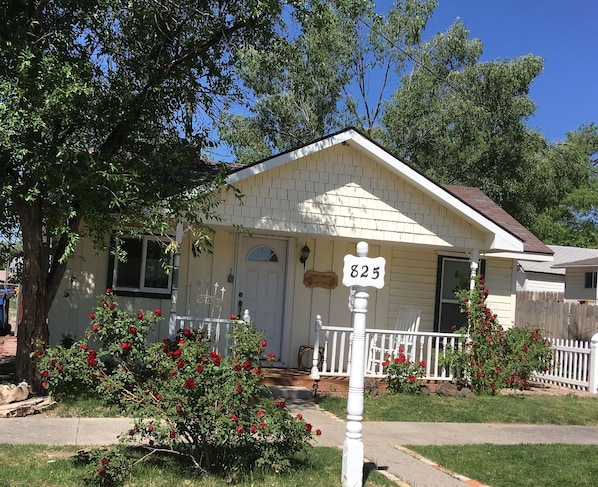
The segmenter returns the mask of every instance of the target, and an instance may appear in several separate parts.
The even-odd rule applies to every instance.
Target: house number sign
[[[380,289],[384,287],[385,265],[385,259],[382,257],[370,258],[361,256],[346,255],[344,258],[343,277],[342,284],[347,287],[357,286],[362,287],[373,287]]]

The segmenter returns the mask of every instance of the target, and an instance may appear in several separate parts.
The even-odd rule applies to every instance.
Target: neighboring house
[[[592,249],[566,246],[548,245],[554,253],[553,262],[541,262],[519,261],[517,277],[517,290],[527,291],[563,293],[565,301],[586,302],[596,302],[597,291],[596,286],[596,272],[598,268],[598,249]]]
[[[348,129],[232,172],[228,180],[245,195],[242,206],[232,194],[218,209],[223,221],[214,222],[214,254],[192,257],[192,233],[178,231],[182,247],[177,273],[164,274],[159,265],[160,247],[153,236],[123,242],[130,256],[126,263],[116,261],[106,252],[96,253],[90,241],[80,241],[49,318],[53,342],[59,341],[62,333],[80,336],[89,322],[88,314],[106,288],[111,286],[120,297],[119,302],[130,310],[162,308],[165,319],[153,338],[162,339],[174,331],[169,329],[168,310],[178,315],[204,316],[208,313],[227,317],[247,309],[258,328],[264,329],[268,342],[267,351],[279,357],[281,366],[297,367],[298,348],[313,343],[315,315],[321,315],[326,324],[351,326],[351,315],[347,305],[350,291],[341,284],[345,254],[355,254],[358,241],[369,242],[369,256],[386,258],[385,286],[381,290],[370,289],[367,317],[368,328],[393,329],[400,307],[415,307],[421,311],[420,331],[445,331],[464,321],[453,291],[459,286],[468,285],[471,269],[484,273],[489,291],[488,304],[504,326],[511,326],[514,320],[517,262],[522,261],[551,261],[553,252],[476,188],[439,185],[401,161],[355,129]],[[215,294],[220,304],[206,306],[205,296]]]

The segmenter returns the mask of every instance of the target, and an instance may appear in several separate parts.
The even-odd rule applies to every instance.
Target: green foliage
[[[386,375],[385,379],[388,385],[388,389],[393,393],[410,393],[414,394],[420,392],[421,381],[425,373],[425,365],[424,361],[416,363],[408,359],[403,349],[399,349],[396,356],[391,356],[382,363],[384,372]]]
[[[498,322],[496,316],[485,304],[488,293],[482,276],[476,278],[473,290],[463,289],[456,292],[461,304],[461,311],[467,315],[468,326],[457,331],[460,335],[459,346],[446,348],[442,361],[452,369],[456,380],[479,393],[494,393],[505,387],[522,389],[528,387],[528,382],[534,372],[546,370],[552,358],[552,349],[548,340],[543,337],[539,329],[512,328],[505,331]]]
[[[185,456],[199,470],[234,477],[256,468],[280,472],[289,469],[291,455],[306,448],[312,435],[312,425],[291,414],[283,399],[273,399],[263,381],[261,363],[265,342],[262,335],[251,325],[241,321],[233,321],[230,338],[232,344],[228,354],[223,355],[214,350],[213,343],[199,330],[182,329],[174,340],[148,344],[146,338],[151,328],[159,319],[161,311],[130,313],[119,308],[111,290],[107,290],[96,310],[90,314],[92,324],[85,337],[71,348],[55,347],[35,352],[44,387],[52,394],[64,395],[72,391],[92,391],[108,403],[117,404],[125,411],[136,418],[134,427],[120,437],[123,443],[143,444],[151,453],[168,452]],[[95,458],[98,462],[92,466],[88,484],[106,485],[121,478],[124,465],[120,458],[121,450]]]

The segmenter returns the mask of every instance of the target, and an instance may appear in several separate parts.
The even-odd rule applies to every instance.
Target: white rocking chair
[[[419,331],[421,310],[414,308],[400,308],[398,313],[394,332],[379,334],[375,333],[372,338],[370,344],[366,369],[366,373],[379,375],[383,373],[383,368],[382,363],[391,356],[396,356],[401,349],[408,359],[415,355],[415,342],[414,335],[404,333],[406,332],[410,333]]]

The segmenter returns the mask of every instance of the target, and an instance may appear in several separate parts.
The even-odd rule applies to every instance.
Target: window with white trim
[[[584,288],[587,289],[594,289],[597,287],[598,279],[598,272],[594,271],[596,272],[585,272],[585,277],[584,282],[585,280]]]
[[[120,260],[115,258],[113,262],[112,287],[117,293],[124,291],[128,293],[151,294],[170,294],[172,279],[172,274],[167,272],[164,266],[164,243],[167,239],[160,239],[156,237],[147,236],[142,238],[125,238],[120,241],[120,246],[126,254],[126,260]]]

